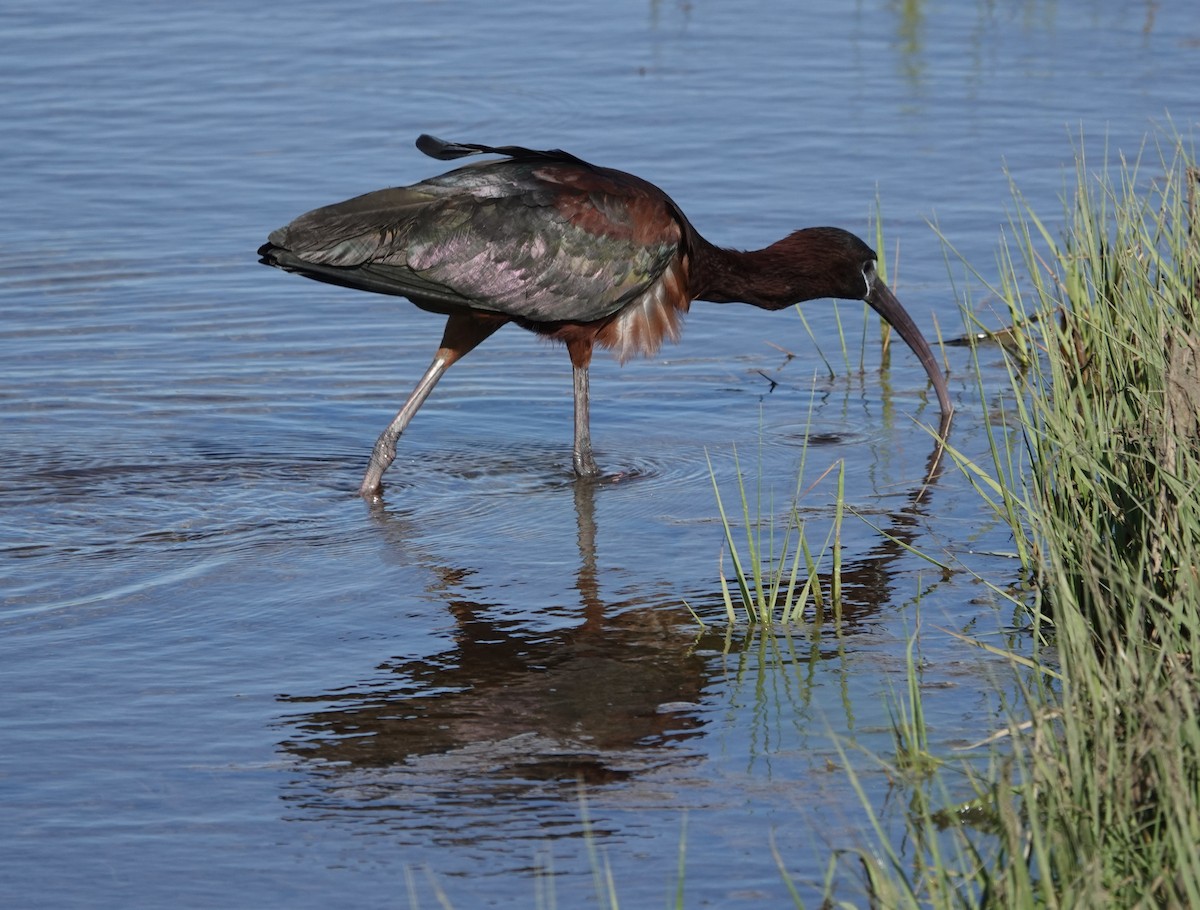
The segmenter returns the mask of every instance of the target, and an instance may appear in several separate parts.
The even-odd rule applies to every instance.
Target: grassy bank
[[[985,775],[974,769],[976,799],[956,807],[945,804],[936,775],[916,784],[909,822],[913,843],[925,845],[918,860],[901,861],[882,841],[877,852],[861,854],[870,890],[880,906],[1200,907],[1200,691],[1193,655],[1200,632],[1200,177],[1193,155],[1176,142],[1169,150],[1097,175],[1080,159],[1076,191],[1067,202],[1066,230],[1057,238],[1021,200],[989,291],[1007,307],[1014,329],[1002,338],[1011,382],[1015,443],[993,437],[991,465],[957,461],[1010,526],[1031,585],[1026,593],[1036,660],[1023,660],[1020,703],[1010,705],[1004,748]],[[920,732],[897,724],[897,752]]]

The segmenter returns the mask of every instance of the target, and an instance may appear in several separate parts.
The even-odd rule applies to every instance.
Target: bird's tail
[[[416,147],[425,154],[436,159],[446,161],[479,154],[494,154],[518,159],[525,158],[538,158],[557,161],[568,161],[573,163],[591,167],[587,162],[560,149],[536,150],[518,146],[491,146],[479,144],[450,142],[427,134],[421,134],[416,141]]]

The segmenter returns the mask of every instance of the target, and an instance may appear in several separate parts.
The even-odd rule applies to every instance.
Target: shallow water
[[[324,287],[257,266],[253,252],[269,231],[310,207],[438,172],[410,143],[420,131],[471,141],[557,146],[659,182],[714,242],[760,246],[805,223],[836,223],[868,236],[876,194],[882,203],[895,288],[923,327],[958,334],[962,267],[948,268],[931,219],[970,261],[986,269],[1010,205],[1006,171],[1053,224],[1081,128],[1094,162],[1108,149],[1133,152],[1171,116],[1183,132],[1195,128],[1200,29],[1186,4],[1048,3],[477,4],[364,2],[335,9],[301,1],[283,9],[216,2],[177,9],[130,3],[6,6],[0,245],[0,585],[0,902],[7,906],[433,906],[439,888],[455,906],[577,905],[591,900],[595,845],[629,907],[658,903],[672,893],[685,825],[688,906],[778,905],[787,895],[770,844],[809,895],[833,849],[867,843],[862,809],[839,766],[851,760],[890,825],[904,805],[860,749],[889,752],[888,693],[903,687],[906,638],[920,622],[928,716],[938,749],[983,738],[995,722],[997,668],[934,626],[1000,636],[1014,620],[962,566],[1002,584],[1017,577],[1009,539],[953,470],[918,502],[936,408],[915,358],[898,348],[881,371],[873,319],[843,302],[846,357],[828,301],[806,306],[815,345],[796,316],[697,304],[680,345],[621,369],[602,355],[593,370],[593,437],[612,482],[576,485],[570,473],[570,367],[564,353],[508,328],[451,371],[402,440],[383,507],[369,508],[354,494],[372,441],[429,361],[440,321],[401,302]],[[844,524],[845,618],[813,639],[724,630],[719,581],[723,543],[705,457],[710,454],[727,504],[736,502],[732,447],[751,476],[763,471],[763,511],[785,517],[808,435],[805,486],[844,458],[848,502],[875,526],[955,567],[943,574],[856,518]],[[948,347],[960,448],[981,455],[983,414],[969,352]],[[825,479],[799,501],[818,546],[832,523],[833,484]],[[982,355],[989,397],[1005,385],[998,358]],[[711,624],[701,633],[684,602]]]

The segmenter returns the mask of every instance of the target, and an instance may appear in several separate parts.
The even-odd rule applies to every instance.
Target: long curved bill
[[[953,410],[950,400],[947,382],[928,343],[903,306],[883,281],[876,278],[865,300],[879,315],[893,327],[916,355],[924,367],[937,395],[941,412],[940,432],[943,436],[949,425]]]

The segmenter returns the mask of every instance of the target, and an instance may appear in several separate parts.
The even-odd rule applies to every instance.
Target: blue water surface
[[[609,866],[623,906],[659,906],[674,894],[683,839],[687,906],[786,906],[785,870],[812,900],[835,850],[872,844],[864,810],[844,771],[851,764],[888,830],[899,830],[904,804],[871,754],[892,749],[888,700],[905,686],[906,642],[918,629],[928,721],[938,750],[984,738],[994,727],[1007,671],[942,629],[1019,645],[1019,616],[971,573],[1003,586],[1020,580],[1008,534],[954,469],[919,499],[937,408],[916,358],[896,347],[882,370],[876,325],[859,304],[814,302],[799,316],[696,304],[681,344],[621,368],[602,354],[593,367],[593,439],[613,483],[577,485],[570,472],[571,376],[566,353],[510,327],[450,371],[402,441],[383,505],[371,510],[355,494],[371,444],[430,360],[442,324],[402,301],[322,286],[258,266],[254,252],[269,232],[309,208],[443,170],[411,146],[421,131],[465,141],[561,148],[659,183],[714,243],[758,248],[805,224],[838,224],[875,241],[873,212],[882,209],[891,284],[930,337],[960,335],[964,301],[991,325],[1004,319],[930,224],[986,276],[1013,208],[1010,179],[1055,230],[1080,151],[1094,167],[1144,149],[1147,180],[1162,170],[1155,143],[1196,129],[1200,27],[1190,3],[1026,0],[991,2],[450,2],[65,3],[8,2],[3,10],[0,282],[0,905],[16,907],[419,907],[586,906],[597,900],[593,874]],[[799,514],[817,551],[833,526],[831,466],[845,463],[844,616],[810,636],[724,627],[720,574],[730,572],[706,455],[728,506],[740,514],[735,445],[752,503],[783,530],[804,458]],[[1007,381],[998,355],[947,347],[959,448],[984,459],[984,426]],[[865,900],[852,863],[837,875],[840,896]],[[934,555],[945,571],[911,554],[902,543]]]

